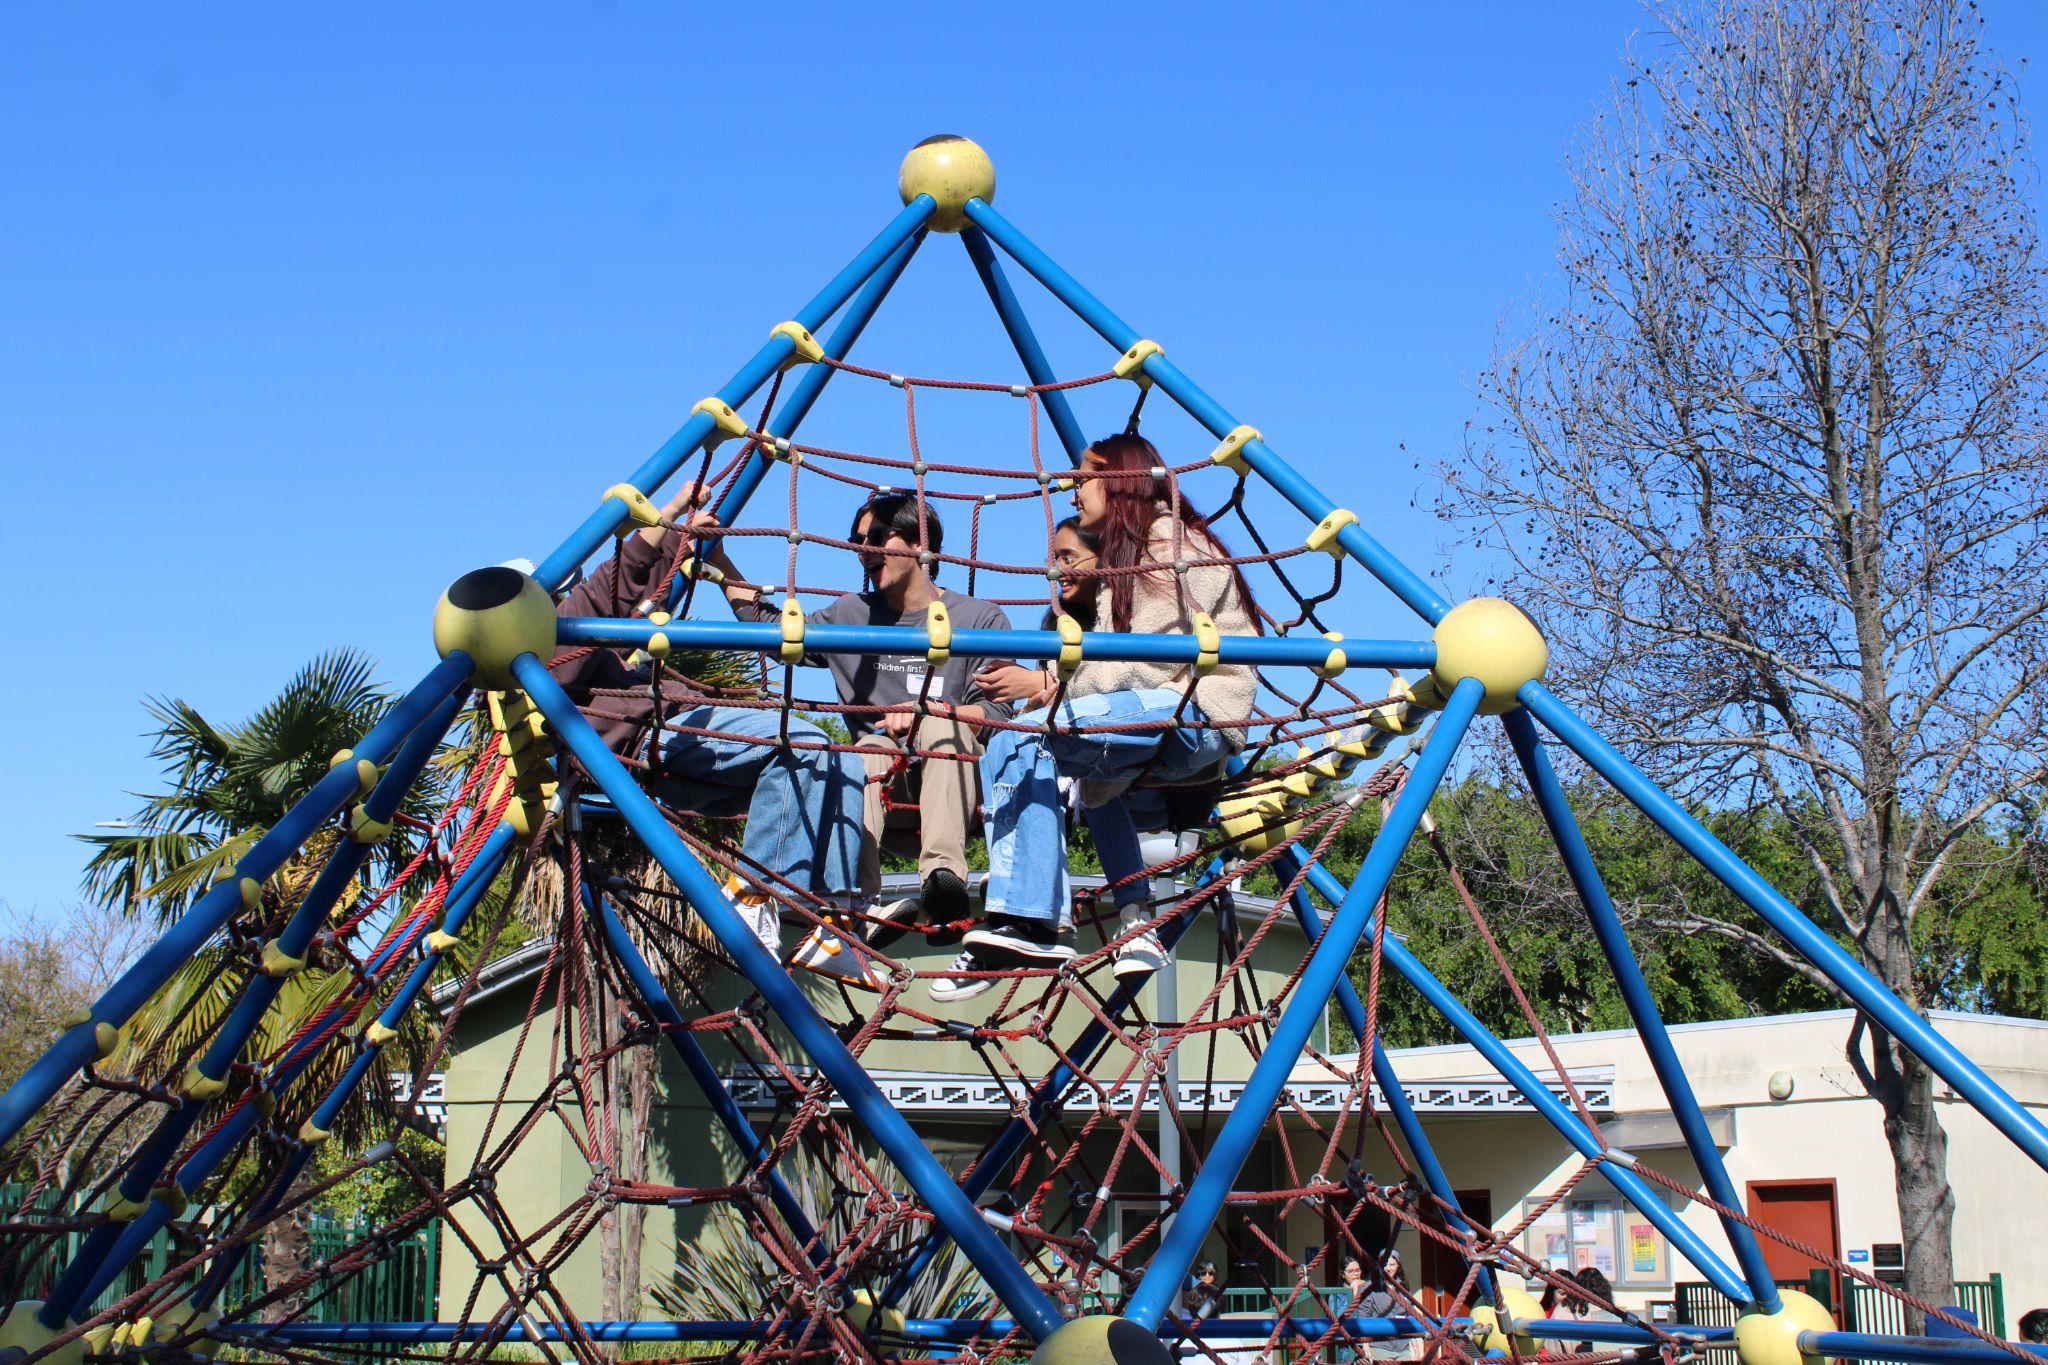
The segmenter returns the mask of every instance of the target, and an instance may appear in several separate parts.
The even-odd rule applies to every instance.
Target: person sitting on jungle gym
[[[860,886],[869,897],[880,894],[880,848],[889,818],[888,801],[915,802],[923,918],[932,925],[964,920],[969,910],[967,844],[978,809],[974,758],[984,751],[979,726],[1010,715],[1012,707],[987,695],[976,678],[974,661],[956,654],[934,670],[923,655],[832,654],[818,660],[830,667],[842,703],[852,707],[904,709],[852,712],[846,717],[856,745],[876,751],[867,757]],[[934,580],[944,529],[936,512],[907,493],[883,493],[870,498],[856,513],[848,536],[859,548],[867,591],[845,594],[805,616],[810,624],[927,627],[932,602],[942,602],[952,629],[1010,629],[1011,622],[997,605],[937,586]],[[719,543],[707,552],[705,561],[724,574],[727,600],[741,619],[778,619],[756,588],[746,585]],[[870,966],[836,940],[824,940],[822,962],[800,953],[798,963],[880,988]],[[901,900],[877,912],[881,919],[902,918],[917,906]],[[905,747],[920,755],[900,766]]]
[[[864,772],[858,756],[822,748],[780,748],[783,720],[779,707],[734,707],[710,702],[677,679],[664,678],[658,707],[669,732],[659,747],[649,744],[657,709],[648,666],[631,661],[623,650],[560,650],[548,667],[611,748],[625,756],[647,758],[663,800],[702,815],[748,813],[741,851],[748,862],[855,913],[865,913],[869,902],[860,884]],[[696,511],[704,491],[688,483],[662,509],[663,520],[686,528],[644,527],[624,537],[612,557],[575,586],[558,604],[557,615],[568,617],[629,616],[645,600],[681,547],[668,541],[707,519]],[[780,957],[780,921],[773,900],[742,897],[736,903],[764,945]],[[825,745],[830,738],[812,723],[792,715],[787,731],[794,740]],[[717,736],[683,733],[683,729],[717,731]]]
[[[1183,705],[1192,671],[1191,665],[1085,660],[1073,672],[1065,702],[1018,718],[1030,729],[1002,730],[993,737],[980,767],[990,862],[984,923],[966,934],[966,947],[931,995],[942,1002],[968,998],[992,987],[994,978],[971,974],[1064,963],[1076,955],[1058,777],[1073,776],[1120,918],[1119,936],[1141,923],[1151,895],[1127,789],[1141,773],[1171,784],[1211,775],[1242,746],[1258,683],[1251,667],[1225,664],[1193,680],[1193,697]],[[1221,635],[1258,634],[1250,590],[1235,565],[1176,563],[1229,558],[1207,519],[1152,474],[1164,462],[1149,440],[1129,431],[1096,442],[1084,452],[1082,470],[1104,476],[1079,479],[1074,497],[1081,530],[1098,538],[1101,570],[1111,571],[1098,591],[1094,625],[1121,632],[1193,634],[1196,614],[1207,613]],[[1149,929],[1118,948],[1115,970],[1119,976],[1147,975],[1165,964],[1164,946]],[[1104,731],[1134,724],[1157,725],[1151,729]]]
[[[1101,579],[1091,576],[1099,558],[1100,538],[1081,528],[1079,515],[1072,515],[1055,524],[1051,558],[1062,576],[1057,590],[1058,606],[1046,608],[1039,629],[1055,630],[1062,615],[1072,616],[1086,629],[1091,628]],[[1008,704],[1035,708],[1049,703],[1057,687],[1057,671],[1052,661],[1033,667],[1002,660],[986,661],[976,673],[976,681],[986,695]]]

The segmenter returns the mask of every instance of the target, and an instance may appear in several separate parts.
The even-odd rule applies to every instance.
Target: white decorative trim
[[[989,1077],[900,1072],[872,1076],[890,1106],[905,1113],[1013,1113],[1029,1099],[1030,1087]],[[1458,1079],[1405,1083],[1402,1089],[1418,1114],[1535,1113],[1532,1103],[1505,1079]],[[1292,1081],[1285,1090],[1285,1104],[1309,1113],[1332,1114],[1359,1109],[1356,1095],[1348,1083],[1333,1081]],[[1068,1113],[1088,1113],[1104,1107],[1120,1112],[1135,1108],[1141,1086],[1135,1081],[1106,1091],[1080,1083],[1071,1091],[1063,1108]],[[1204,1108],[1227,1113],[1245,1089],[1242,1080],[1209,1084],[1196,1081],[1180,1083],[1176,1097],[1182,1110]],[[789,1087],[771,1076],[728,1076],[727,1085],[741,1108],[765,1111],[790,1094]],[[1603,1067],[1570,1072],[1572,1081],[1593,1112],[1612,1112],[1613,1068]],[[1553,1081],[1547,1086],[1561,1101],[1569,1098],[1562,1082]],[[1147,1091],[1145,1109],[1157,1109],[1156,1092]],[[834,1093],[830,1107],[843,1111],[845,1103]],[[1378,1085],[1372,1087],[1375,1106],[1384,1104]],[[797,1072],[804,1081],[812,1080],[811,1072]]]

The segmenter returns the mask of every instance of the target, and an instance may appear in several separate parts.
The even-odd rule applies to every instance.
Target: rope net
[[[77,1298],[34,1361],[82,1344],[97,1352],[299,1360],[610,1360],[626,1349],[586,1325],[621,1318],[706,1323],[708,1343],[638,1342],[633,1358],[1019,1360],[1034,1344],[988,1289],[581,767],[563,753],[538,766],[521,736],[547,737],[514,695],[478,699],[462,789],[435,821],[397,821],[395,869],[329,911],[311,950],[319,986],[292,999],[304,1022],[266,1049],[245,1048],[211,1094],[187,1086],[213,1026],[171,1027],[83,1072],[15,1143],[0,1248],[6,1301]],[[1349,821],[1398,798],[1429,720],[1406,681],[1265,669],[1242,729],[1241,770],[1178,783],[1201,813],[1125,886],[1075,881],[1071,960],[960,973],[944,955],[982,916],[903,918],[884,900],[834,897],[746,854],[744,814],[694,805],[670,768],[675,745],[755,746],[783,764],[821,753],[877,754],[847,730],[944,707],[929,670],[912,700],[887,707],[818,694],[821,671],[759,655],[618,652],[627,685],[588,685],[576,700],[682,841],[752,911],[784,958],[805,938],[827,938],[862,966],[861,981],[792,970],[853,1057],[1002,1098],[993,1113],[932,1118],[933,1145],[1028,1273],[1067,1313],[1116,1312],[1145,1270],[1321,939],[1302,930],[1297,900],[1329,912],[1307,883]],[[1328,634],[1345,562],[1259,526],[1241,469],[1208,457],[1125,474],[1072,469],[1044,449],[1046,398],[1110,383],[1109,373],[1043,386],[917,379],[826,359],[841,376],[901,391],[904,447],[881,456],[772,436],[780,379],[727,457],[708,446],[693,476],[715,507],[758,456],[772,463],[750,510],[774,506],[773,520],[669,518],[648,590],[609,579],[606,615],[713,616],[719,592],[829,602],[863,577],[859,561],[901,557],[999,607],[1074,615],[1074,587],[1105,589],[1118,574],[1244,573],[1261,632]],[[1455,1362],[1539,1349],[1472,1317],[1523,1282],[1645,1328],[1647,1345],[1580,1352],[1544,1343],[1550,1361],[1699,1356],[1702,1342],[1621,1309],[1522,1240],[1611,1159],[1605,1145],[1512,1219],[1473,1222],[1429,1185],[1373,1080],[1389,908],[1383,900],[1353,965],[1363,1029],[1311,1041],[1223,1208],[1230,1316],[1265,1321],[1248,1339],[1179,1333],[1183,1358],[1336,1360],[1393,1349],[1331,1308],[1345,1262],[1377,1268],[1402,1236],[1448,1279],[1386,1278],[1410,1358]],[[1087,478],[1143,480],[1171,507],[1189,490],[1214,507],[1211,536],[1176,532],[1159,564],[1076,566],[1053,549],[1065,498]],[[227,991],[256,982],[313,881],[277,877],[178,986],[185,1023]],[[366,1292],[424,1232],[437,1239],[438,1281],[404,1316],[473,1325],[458,1342],[293,1336],[292,1328],[372,1317]],[[932,458],[919,418],[940,397],[1020,406],[1029,462],[1008,468]],[[375,1177],[399,1188],[403,1209],[296,1267],[280,1260],[290,1231],[337,1188]],[[1062,711],[1073,675],[1054,670],[1032,708],[983,720],[982,733],[1155,735],[1188,724],[1195,670],[1170,719],[1091,726]],[[1561,1093],[1592,1134],[1601,1130],[1460,876],[1447,836],[1425,823],[1426,844],[1492,953]],[[830,534],[839,506],[895,491],[915,499],[918,542],[894,549]],[[978,765],[978,753],[906,744],[870,775],[891,815],[916,819],[900,782],[913,764]],[[1186,930],[1173,993],[1115,976],[1121,949]],[[1657,1185],[1864,1284],[1876,1280],[1630,1158]],[[701,1081],[676,1059],[693,1051],[743,1100],[754,1156],[708,1118]],[[434,1127],[420,1099],[443,1066],[451,1077],[443,1159],[427,1161],[401,1136]],[[713,544],[766,565],[778,543],[780,578],[703,575]],[[708,704],[775,720],[741,730],[678,719]],[[491,887],[479,910],[448,913],[471,871]],[[933,1001],[932,986],[969,979],[992,988],[952,1005]],[[505,820],[522,835],[510,859],[478,862]],[[667,996],[656,1002],[626,964],[622,935]],[[139,1187],[163,1232],[133,1242]],[[393,1090],[383,1080],[402,1043],[411,1078]],[[949,1331],[906,1335],[904,1319],[952,1319]],[[312,1161],[332,1133],[355,1156]],[[932,515],[953,529],[955,549],[932,544]],[[593,652],[558,654],[558,675]],[[1113,904],[1140,877],[1149,895]],[[1000,548],[1039,541],[1042,559]]]

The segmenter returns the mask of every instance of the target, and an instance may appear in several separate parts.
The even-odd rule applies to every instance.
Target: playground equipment
[[[39,1173],[57,1212],[4,1225],[0,1272],[15,1291],[0,1343],[29,1361],[240,1354],[275,1360],[487,1356],[510,1342],[550,1358],[661,1357],[660,1343],[720,1342],[736,1358],[1153,1361],[1218,1347],[1319,1352],[1415,1337],[1438,1359],[1527,1354],[1545,1337],[1676,1357],[1731,1340],[1744,1365],[1792,1365],[1797,1358],[1990,1359],[2025,1351],[1991,1339],[1878,1338],[1834,1331],[1823,1307],[1774,1283],[1738,1198],[1550,762],[1559,742],[1627,797],[2038,1164],[2048,1165],[2048,1131],[1544,687],[1547,650],[1538,626],[1506,601],[1450,602],[1313,485],[994,209],[994,166],[973,142],[942,136],[915,147],[901,166],[903,210],[535,569],[483,568],[451,584],[433,615],[440,661],[0,1098],[0,1142],[19,1160],[43,1141],[102,1125],[120,1154],[87,1174]],[[633,651],[655,672],[706,650],[758,653],[765,685],[735,705],[845,713],[795,696],[794,664],[838,652],[1076,662],[1135,659],[1259,669],[1267,691],[1200,845],[1153,869],[1176,878],[1137,927],[1102,926],[1068,966],[1008,970],[969,1021],[917,1001],[932,975],[866,946],[883,988],[823,1001],[799,985],[728,893],[737,886],[800,929],[845,923],[830,905],[740,858],[730,837],[665,807],[643,748],[615,753],[547,669],[551,654],[597,648]],[[1149,472],[1160,487],[1209,487],[1256,551],[1222,561],[1260,573],[1264,600],[1292,603],[1261,635],[1143,635],[1091,630],[867,627],[689,618],[705,578],[680,536],[652,591],[609,616],[558,618],[554,602],[612,538],[663,524],[654,495],[684,473],[714,489],[723,534],[786,544],[785,597],[798,600],[798,551],[859,548],[799,522],[801,489],[897,487],[970,519],[967,552],[928,556],[991,582],[1012,574],[1057,588],[1057,566],[982,558],[984,529],[1012,511],[1044,522],[1079,475],[1041,459],[1041,417],[1071,463],[1088,446],[1074,404],[1098,391],[1165,394],[1219,443],[1199,458]],[[564,1002],[548,1095],[576,1105],[593,1180],[544,1230],[510,1230],[496,1190],[505,1144],[451,1156],[438,1179],[407,1166],[421,1198],[384,1236],[408,1236],[435,1218],[479,1263],[468,1302],[442,1300],[444,1321],[329,1323],[269,1311],[289,1297],[318,1299],[377,1260],[378,1238],[312,1266],[292,1285],[232,1304],[222,1289],[263,1228],[316,1194],[301,1176],[406,1019],[494,886],[517,895],[543,866],[559,883],[548,968],[536,989]],[[1438,785],[1477,718],[1497,716],[1549,825],[1703,1179],[1689,1190],[1609,1145],[1567,1078],[1560,1098],[1385,929],[1384,892]],[[1388,972],[1422,994],[1703,1277],[1745,1308],[1738,1327],[1540,1321],[1521,1276],[1584,1292],[1463,1211],[1376,1033],[1377,985]],[[730,1203],[776,1267],[749,1319],[606,1322],[556,1289],[551,1272],[626,1201]],[[1025,382],[916,379],[849,363],[849,350],[930,233],[958,235],[1016,351]],[[634,1048],[673,1051],[743,1158],[715,1190],[621,1181],[612,1060]],[[883,1036],[973,1050],[1015,1094],[1015,1110],[962,1174],[949,1172],[871,1078],[861,1054]],[[1306,1262],[1280,1248],[1270,1313],[1189,1324],[1176,1315],[1180,1291],[1228,1201],[1326,1211],[1324,1245]],[[1342,1319],[1303,1292],[1335,1257],[1368,1254],[1355,1220],[1382,1215],[1464,1255],[1469,1270],[1447,1313]],[[106,1072],[130,1019],[205,945],[226,941],[240,978],[234,1006],[189,1055],[155,1056],[128,1076]],[[416,779],[472,701],[486,740],[462,790],[403,870],[336,925],[331,914]],[[1118,940],[1153,930],[1170,944],[1203,913],[1232,916],[1212,991],[1178,1016],[1139,1020],[1143,984],[1108,972]],[[1021,405],[1029,429],[1029,465],[997,469],[929,458],[918,444],[917,405],[940,397]],[[841,377],[901,391],[908,451],[883,457],[797,443],[795,433],[827,385]],[[1199,1151],[1173,1104],[1144,1098],[1227,1033],[1259,1058]],[[998,249],[1107,341],[1117,357],[1104,373],[1060,380],[1033,332]],[[314,953],[349,964],[351,985],[274,1054],[248,1055],[255,1028]],[[1346,639],[1324,620],[1354,564],[1431,626],[1425,639]],[[988,1291],[971,1316],[909,1317],[897,1306],[952,1242]],[[1244,999],[1245,964],[1280,915],[1293,917],[1311,948],[1272,1000]],[[703,1042],[710,1035],[791,1096],[766,1125],[751,1120]],[[1349,887],[1321,862],[1336,832],[1366,800],[1383,810],[1377,837]],[[831,1225],[783,1177],[796,1149],[831,1155],[840,1183]],[[1100,1191],[1159,1185],[1150,1225],[1108,1247]],[[1342,1082],[1341,1113],[1287,1116],[1289,1076],[1310,1063]],[[667,891],[619,875],[589,832],[623,827],[666,876]],[[172,1265],[105,1307],[93,1307],[166,1225],[180,1233]],[[316,832],[340,833],[305,892],[284,902],[265,887]],[[1096,1286],[1109,1273],[1130,1289],[1115,1311],[1070,1319],[1055,1300],[1065,1278]],[[1240,1188],[1255,1142],[1280,1133],[1291,1184]],[[1278,880],[1272,919],[1236,924],[1231,889],[1255,874]],[[787,475],[789,520],[750,528],[742,514],[776,470]],[[1360,1046],[1355,1059],[1318,1052],[1314,1027],[1334,1001]],[[1718,1214],[1732,1265],[1671,1209],[1673,1193]],[[1354,1158],[1368,1128],[1394,1153],[1401,1179],[1375,1182]],[[712,1008],[702,990],[706,966],[747,983],[740,1007]],[[328,1048],[354,1054],[326,1091],[294,1085]],[[1299,538],[1247,505],[1255,491],[1299,514]],[[1107,1166],[1084,1161],[1083,1138],[1116,1137]],[[1346,970],[1362,951],[1374,989],[1361,999]],[[476,989],[474,970],[455,979],[450,1014]],[[1136,1104],[1075,1102],[1135,1085]],[[85,1237],[67,1258],[48,1253],[70,1231]],[[351,1166],[403,1158],[382,1143]],[[491,1227],[501,1252],[485,1252],[470,1228]]]

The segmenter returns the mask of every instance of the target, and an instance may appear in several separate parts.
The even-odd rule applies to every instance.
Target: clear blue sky
[[[83,848],[67,836],[124,813],[156,777],[141,737],[145,694],[181,695],[217,719],[238,719],[323,646],[353,643],[405,684],[431,663],[431,603],[458,572],[515,555],[542,557],[897,208],[894,171],[904,148],[935,130],[975,136],[998,163],[998,207],[1421,570],[1442,562],[1437,527],[1413,505],[1425,461],[1454,452],[1497,321],[1549,268],[1560,151],[1616,75],[1621,44],[1645,22],[1633,3],[1370,6],[495,6],[13,5],[0,14],[0,446],[7,482],[0,518],[18,602],[11,666],[0,672],[0,900],[48,912],[74,901]],[[934,239],[855,358],[899,371],[1009,380],[1017,370],[955,241]],[[882,399],[834,388],[806,431],[821,444],[900,449],[900,416]],[[951,455],[1023,462],[1015,408],[931,427]],[[1063,373],[1104,369],[1101,347],[1037,293],[1028,300]],[[2047,26],[2029,6],[1994,9],[1992,37],[2010,62],[2039,49]],[[1360,630],[1405,624],[1368,604],[1343,619]],[[1107,400],[1087,410],[1091,431],[1121,422]]]

